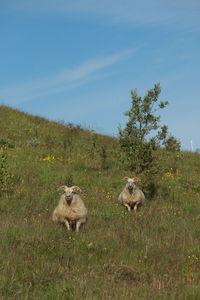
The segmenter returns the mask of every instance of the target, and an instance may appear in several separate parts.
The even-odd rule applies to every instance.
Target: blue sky
[[[191,149],[190,143],[192,139],[194,149],[200,148],[200,103],[199,99],[200,57],[200,0],[194,0],[103,0],[99,1],[91,0],[0,0],[0,103],[34,114],[40,115],[52,120],[71,122],[93,129],[104,134],[117,135],[119,123],[123,127],[127,119],[122,113],[129,109],[131,104],[130,91],[136,88],[139,95],[143,96],[155,83],[160,82],[162,90],[159,100],[167,100],[171,103],[161,114],[162,123],[168,125],[169,132],[181,140],[183,149]]]

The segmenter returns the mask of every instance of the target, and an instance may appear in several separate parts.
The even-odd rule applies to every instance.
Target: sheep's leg
[[[70,225],[68,221],[68,219],[67,221],[65,218],[64,223],[68,230],[69,232],[71,230]]]
[[[134,207],[134,211],[136,214],[137,211],[138,203],[136,203]]]
[[[78,232],[81,224],[82,223],[80,219],[79,221],[76,222],[76,232]]]
[[[126,210],[131,211],[131,207],[127,204],[124,204],[124,206],[128,209]]]

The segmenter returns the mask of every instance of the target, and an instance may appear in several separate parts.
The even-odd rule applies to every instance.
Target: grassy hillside
[[[159,161],[162,171],[156,179],[156,192],[153,198],[146,202],[137,214],[127,212],[118,204],[117,197],[124,185],[122,177],[131,175],[119,161],[120,150],[116,139],[100,135],[71,124],[61,124],[23,113],[4,106],[0,106],[0,215],[0,234],[1,238],[0,261],[0,299],[88,299],[200,299],[200,155],[193,153],[181,153],[178,160],[163,151]],[[79,233],[67,232],[65,228],[53,224],[51,218],[53,209],[57,204],[60,194],[57,190],[58,185],[78,185],[83,191],[82,196],[88,209],[88,222]],[[172,171],[176,162],[176,172]]]

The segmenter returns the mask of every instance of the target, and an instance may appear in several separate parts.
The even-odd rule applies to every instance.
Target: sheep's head
[[[69,186],[61,186],[57,189],[60,190],[64,190],[65,196],[66,201],[70,203],[71,203],[72,200],[74,195],[82,191],[81,190],[78,186],[67,187]]]
[[[135,177],[131,178],[127,177],[124,177],[123,180],[127,180],[126,188],[131,192],[135,189],[136,189],[136,184],[134,184],[140,181],[139,178]]]

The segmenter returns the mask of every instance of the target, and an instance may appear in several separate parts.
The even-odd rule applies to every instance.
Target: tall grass
[[[193,153],[181,153],[181,158],[176,160],[176,173],[170,156],[163,152],[159,164],[163,170],[155,180],[156,192],[136,214],[127,212],[118,204],[117,197],[123,186],[122,177],[130,175],[119,162],[119,151],[117,139],[100,135],[73,125],[65,125],[25,114],[1,105],[0,110],[0,139],[4,145],[6,174],[10,174],[12,181],[0,194],[0,232],[1,240],[0,263],[0,299],[7,299],[157,299],[200,299],[200,245],[199,241],[200,231],[200,155]],[[58,185],[66,183],[79,185],[83,191],[82,196],[88,209],[88,222],[79,233],[69,232],[61,226],[55,226],[51,220],[52,212],[61,195],[57,192]]]

